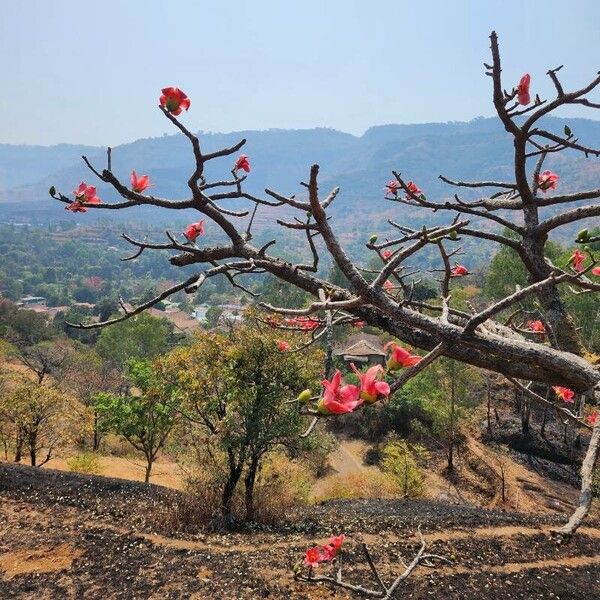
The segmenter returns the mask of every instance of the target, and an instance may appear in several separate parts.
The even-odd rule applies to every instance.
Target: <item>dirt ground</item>
[[[367,567],[357,552],[356,541],[363,538],[370,546],[385,579],[390,580],[401,569],[400,560],[409,561],[418,547],[416,531],[420,524],[430,552],[447,556],[453,563],[440,569],[420,569],[404,584],[398,597],[454,599],[600,599],[600,522],[591,520],[569,544],[557,544],[548,534],[550,527],[562,518],[549,514],[527,514],[426,500],[390,500],[334,501],[298,511],[276,527],[264,527],[231,534],[177,534],[168,529],[166,516],[174,507],[180,492],[153,485],[0,463],[0,599],[58,599],[252,599],[267,598],[293,600],[350,599],[346,592],[294,581],[290,567],[301,558],[308,545],[325,541],[330,534],[343,532],[350,536],[344,558],[346,579],[373,586]]]

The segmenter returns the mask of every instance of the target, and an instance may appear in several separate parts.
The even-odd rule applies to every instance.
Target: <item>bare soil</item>
[[[372,583],[352,541],[363,538],[368,542],[385,578],[390,579],[401,569],[400,561],[409,559],[418,547],[416,531],[420,524],[428,544],[428,550],[452,558],[452,565],[434,570],[421,569],[408,580],[398,596],[403,598],[478,599],[518,599],[547,598],[600,600],[600,522],[591,520],[569,544],[558,544],[549,537],[549,529],[563,518],[552,514],[529,514],[428,500],[384,500],[334,501],[297,511],[277,527],[254,527],[232,534],[206,534],[199,528],[193,535],[169,531],[163,517],[182,492],[153,485],[0,463],[0,599],[194,599],[221,600],[270,598],[292,600],[349,599],[346,593],[293,581],[290,567],[301,558],[308,545],[326,540],[331,533],[344,532],[351,538],[344,556],[346,577],[356,582]]]

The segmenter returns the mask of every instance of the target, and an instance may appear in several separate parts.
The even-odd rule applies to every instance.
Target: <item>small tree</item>
[[[145,483],[149,482],[153,465],[159,452],[164,446],[167,439],[175,424],[177,417],[176,397],[168,389],[158,385],[152,365],[148,361],[130,360],[128,364],[129,377],[134,387],[140,393],[128,395],[115,395],[108,393],[97,394],[95,406],[100,418],[101,431],[112,431],[121,436],[134,448],[144,454],[146,460]]]
[[[225,455],[225,464],[222,491],[222,514],[225,522],[233,520],[232,504],[238,483],[243,479],[245,491],[245,519],[254,519],[254,484],[264,458],[281,447],[294,455],[312,443],[300,437],[303,427],[303,420],[296,407],[288,402],[306,388],[314,386],[322,366],[320,352],[312,351],[306,355],[283,353],[278,349],[275,333],[261,332],[248,323],[232,330],[229,335],[203,332],[198,335],[192,345],[175,350],[161,362],[161,375],[167,381],[178,387],[181,395],[182,410],[191,432],[199,441],[205,458],[217,460],[219,455]]]
[[[383,446],[381,465],[384,471],[390,474],[398,484],[403,491],[403,496],[420,496],[423,491],[423,468],[426,467],[429,458],[429,454],[426,448],[419,444],[410,444],[404,440],[391,440]]]
[[[69,443],[75,433],[86,420],[86,414],[72,398],[51,387],[38,385],[28,381],[22,381],[0,397],[0,416],[13,425],[18,434],[18,444],[16,460],[20,458],[21,445],[28,449],[32,466],[41,466],[49,461],[56,446],[60,443]],[[42,461],[38,463],[38,454],[42,449],[47,453]]]

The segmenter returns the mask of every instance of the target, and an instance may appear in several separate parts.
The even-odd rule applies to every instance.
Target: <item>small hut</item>
[[[359,338],[350,339],[345,346],[335,351],[335,356],[341,356],[348,367],[354,362],[357,366],[369,366],[379,364],[384,365],[386,356],[383,346],[377,336],[364,334]]]

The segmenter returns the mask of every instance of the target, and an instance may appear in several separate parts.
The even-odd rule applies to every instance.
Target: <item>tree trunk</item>
[[[253,457],[248,468],[245,478],[245,520],[249,522],[253,521],[255,517],[254,496],[254,487],[259,465],[259,457]]]
[[[153,463],[153,459],[149,457],[147,457],[147,464],[145,470],[145,480],[144,478],[145,483],[149,483],[151,474],[151,471]]]
[[[99,450],[100,441],[99,420],[99,415],[97,410],[94,410],[94,415],[93,438],[93,451],[96,452]]]
[[[243,463],[242,459],[236,462],[232,452],[229,455],[229,476],[222,491],[222,516],[229,520],[232,516],[232,502],[236,488],[242,473]]]
[[[455,433],[455,392],[456,394],[455,385],[455,380],[454,373],[452,373],[451,378],[451,390],[450,398],[451,402],[450,411],[450,426],[449,437],[448,460],[448,470],[453,472],[453,461]]]
[[[17,430],[16,440],[15,455],[14,462],[17,463],[21,462],[24,441],[21,430]]]

